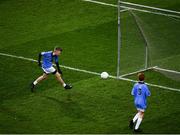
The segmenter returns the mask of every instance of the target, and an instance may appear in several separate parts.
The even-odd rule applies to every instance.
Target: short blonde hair
[[[54,51],[61,51],[62,53],[62,48],[60,47],[56,47],[55,46]]]

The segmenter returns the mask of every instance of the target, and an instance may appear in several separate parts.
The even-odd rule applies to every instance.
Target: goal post
[[[180,24],[179,18],[180,18],[179,12],[175,11],[171,12],[165,9],[158,9],[154,7],[149,8],[149,7],[137,4],[129,3],[118,0],[118,40],[117,47],[118,45],[117,64],[117,78],[124,77],[140,72],[142,72],[153,69],[151,70],[157,71],[166,75],[172,78],[180,78],[179,74],[180,70],[180,61],[177,60],[180,58],[180,50],[178,46],[180,43],[178,39]]]
[[[121,2],[122,4],[121,0],[118,0],[117,4],[118,6],[118,45],[117,43],[118,48],[117,51],[118,49],[117,56],[117,78],[123,77],[125,75],[129,73],[136,72],[138,69],[138,71],[142,71],[149,70],[148,62],[149,58],[148,57],[149,53],[148,46],[148,41],[142,27],[141,26],[139,22],[138,18],[135,14],[134,12],[129,9],[127,8],[127,9],[125,8],[128,11],[129,10],[131,15],[133,16],[133,20],[134,20],[136,24],[135,23],[135,28],[136,26],[143,40],[143,45],[144,51],[144,55],[142,61],[144,58],[144,64],[143,62],[144,67],[141,67],[128,72],[128,71],[123,73],[122,70],[121,65],[123,65],[122,61],[121,60],[121,55],[123,55],[126,53],[121,54],[122,44],[122,33],[123,34],[121,30],[122,30],[121,25],[121,9],[123,8],[122,12],[124,9],[124,6],[121,5]],[[126,45],[126,43],[123,44],[125,47]],[[123,21],[123,22],[127,23],[124,21]],[[130,61],[125,61],[128,62]],[[128,55],[128,52],[127,53]]]
[[[117,64],[117,78],[119,78],[120,74],[120,57],[121,43],[121,24],[120,11],[120,0],[118,0],[118,51]]]

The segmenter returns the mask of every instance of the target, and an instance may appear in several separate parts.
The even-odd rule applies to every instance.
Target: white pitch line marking
[[[159,15],[171,17],[178,18],[180,18],[180,16],[176,15],[163,13],[159,12],[155,12],[143,9],[136,8],[125,6],[121,6],[121,8],[129,9],[130,11],[130,9],[133,10],[141,12],[149,13]],[[107,6],[116,7],[117,9],[117,5],[103,2],[92,0],[81,0],[85,2],[89,2],[93,3]],[[166,10],[165,8],[164,10]]]
[[[66,69],[77,71],[91,74],[96,75],[100,75],[100,73],[98,73],[90,71],[80,69],[76,68],[69,67],[64,65],[59,65],[62,67]],[[5,56],[19,59],[30,61],[34,62],[38,62],[38,61],[31,58],[27,58],[20,56],[13,55],[4,53],[0,53],[1,56]]]
[[[80,72],[87,73],[89,74],[98,75],[99,77],[100,73],[95,72],[81,69],[70,67],[62,65],[59,65],[62,67],[66,69],[67,69]],[[38,61],[31,58],[27,58],[20,56],[13,55],[4,53],[0,53],[1,56],[4,56],[14,58],[25,60],[34,62],[38,62]],[[154,87],[163,89],[173,91],[180,92],[180,89],[172,88],[164,86],[153,84],[149,83],[145,83],[148,85]],[[131,79],[125,78],[119,77],[121,78],[118,78],[120,80],[122,80],[130,82],[138,82],[136,81]],[[115,79],[117,79],[117,78],[118,77],[114,76],[110,75],[109,77]]]
[[[142,72],[143,72],[156,68],[158,66],[153,66],[155,67],[150,67],[146,69],[143,69],[133,72],[121,75],[120,77],[125,77],[135,74]]]
[[[118,6],[116,5],[107,3],[93,0],[82,0],[82,1],[94,3],[107,6],[116,7]]]
[[[126,9],[123,9],[119,11],[121,12],[125,12],[129,10],[127,7]]]

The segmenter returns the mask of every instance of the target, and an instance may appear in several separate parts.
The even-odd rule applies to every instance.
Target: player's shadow
[[[60,106],[56,109],[60,109],[59,110],[61,113],[62,114],[67,117],[71,117],[77,119],[85,119],[89,121],[93,121],[93,118],[89,116],[85,115],[89,113],[87,112],[81,108],[81,106],[76,102],[71,100],[71,97],[70,99],[69,95],[66,97],[68,98],[62,101],[57,99],[53,97],[47,96],[42,96],[48,100],[53,101],[53,102],[58,104]]]
[[[180,117],[180,113],[179,111],[172,113],[170,113],[167,115],[160,114],[163,116],[155,117],[144,122],[142,126],[145,127],[146,127],[146,133],[149,134],[153,134],[151,133],[158,134],[178,134],[180,133],[180,129],[178,125],[179,125],[179,120],[178,118]],[[167,126],[168,124],[168,128]]]
[[[17,120],[22,122],[25,121],[30,121],[31,119],[27,116],[21,113],[19,113],[9,107],[10,108],[6,107],[0,105],[0,113],[1,113],[6,116],[7,116],[12,119],[16,120],[17,118]],[[1,123],[0,125],[1,127]]]

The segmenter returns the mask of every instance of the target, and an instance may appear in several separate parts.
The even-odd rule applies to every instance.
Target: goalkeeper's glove
[[[41,62],[39,62],[38,65],[40,68],[42,66]]]

